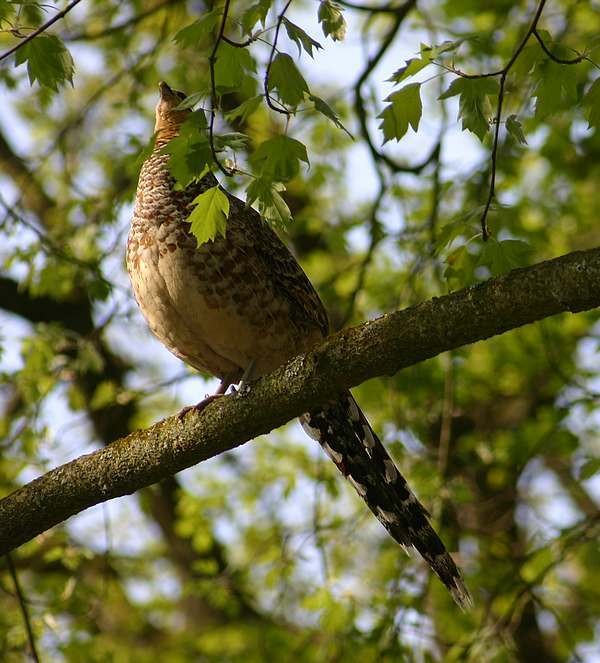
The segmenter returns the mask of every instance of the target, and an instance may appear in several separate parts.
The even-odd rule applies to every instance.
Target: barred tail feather
[[[302,415],[300,421],[307,434],[320,443],[323,449],[353,486],[382,524],[400,545],[415,547],[450,592],[458,605],[463,609],[471,607],[471,597],[454,562],[428,520],[428,513],[415,497],[350,393],[349,392],[334,403],[326,405],[320,410]]]

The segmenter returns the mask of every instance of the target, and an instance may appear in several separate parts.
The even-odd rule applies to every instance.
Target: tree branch
[[[449,350],[490,337],[561,312],[589,310],[600,305],[600,248],[574,253],[511,272],[507,275],[382,317],[331,336],[310,354],[297,356],[272,374],[257,381],[247,395],[223,397],[200,414],[190,413],[183,422],[175,416],[119,440],[105,448],[54,469],[0,501],[0,554],[4,554],[65,519],[95,504],[130,493],[241,444],[332,398],[335,394],[377,376],[388,375]]]
[[[49,20],[29,35],[23,39],[13,47],[0,55],[0,61],[1,61],[8,57],[30,41],[42,33],[50,27],[56,22],[61,19],[75,7],[82,0],[73,0],[67,7],[56,14]]]
[[[30,653],[35,663],[39,663],[40,659],[37,650],[34,632],[32,627],[26,600],[23,594],[14,564],[10,554],[5,555],[6,561],[13,583],[23,618],[27,634]]]

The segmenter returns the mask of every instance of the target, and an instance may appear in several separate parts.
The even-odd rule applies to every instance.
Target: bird
[[[179,108],[186,95],[161,81],[155,114],[154,147],[140,171],[127,246],[126,263],[136,301],[152,332],[173,354],[192,367],[221,379],[219,389],[208,401],[225,393],[229,386],[268,374],[296,355],[311,350],[329,334],[328,317],[320,297],[290,250],[257,211],[223,189],[231,205],[225,234],[199,245],[189,228],[190,203],[201,193],[219,184],[212,171],[183,188],[177,187],[168,167],[169,156],[163,148],[178,135],[190,111]],[[392,537],[406,549],[414,547],[450,592],[457,605],[466,610],[471,604],[471,597],[458,568],[429,521],[429,516],[392,460],[351,393],[347,391],[298,418],[307,435],[315,439]]]

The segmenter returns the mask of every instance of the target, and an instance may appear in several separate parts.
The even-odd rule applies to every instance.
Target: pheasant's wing
[[[228,228],[244,227],[244,232],[251,233],[253,251],[263,273],[268,276],[272,287],[277,295],[288,302],[291,322],[301,330],[305,330],[312,336],[317,329],[321,336],[326,336],[329,330],[328,318],[322,301],[305,273],[292,253],[278,236],[253,208],[245,206],[243,202],[233,196],[230,196],[231,207]]]

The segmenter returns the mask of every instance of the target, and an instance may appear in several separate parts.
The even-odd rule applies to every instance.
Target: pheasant
[[[226,192],[231,206],[225,235],[198,246],[187,221],[191,201],[203,191],[219,184],[211,172],[183,189],[177,189],[169,171],[164,146],[177,135],[189,111],[176,109],[186,95],[161,82],[156,114],[154,151],[141,168],[127,250],[127,267],[137,302],[152,332],[176,356],[194,368],[217,376],[222,382],[217,394],[223,394],[229,385],[269,373],[295,355],[309,350],[329,333],[328,321],[324,306],[308,278],[287,247],[256,211]],[[463,609],[470,604],[470,597],[459,570],[429,522],[428,513],[413,494],[349,391],[314,411],[300,416],[302,426],[321,446],[394,539],[403,546],[414,546]]]

